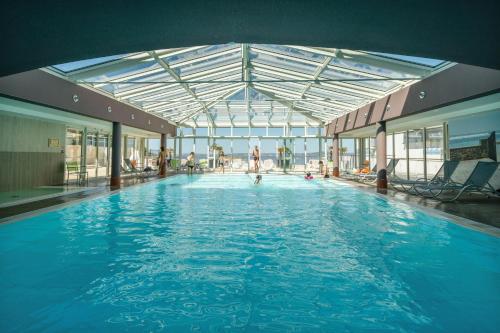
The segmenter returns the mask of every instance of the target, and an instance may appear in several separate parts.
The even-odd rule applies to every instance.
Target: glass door
[[[263,171],[271,171],[277,167],[278,162],[277,143],[277,139],[270,139],[264,138],[260,140],[261,154],[261,162]]]
[[[82,163],[81,156],[82,158],[82,131],[68,128],[66,131],[65,154],[65,167],[66,173],[65,177],[66,179],[66,183],[72,182],[76,182],[78,178],[77,172],[80,168]]]
[[[86,151],[85,158],[86,162],[85,169],[87,172],[89,178],[95,178],[97,175],[97,133],[87,133],[86,139]]]
[[[104,177],[109,176],[109,142],[110,142],[108,134],[102,134],[98,136],[97,163],[97,177]]]

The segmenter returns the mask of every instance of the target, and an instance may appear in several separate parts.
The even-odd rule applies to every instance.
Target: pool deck
[[[500,198],[487,198],[483,196],[475,195],[469,195],[458,201],[445,203],[440,201],[408,194],[389,189],[386,196],[395,200],[407,203],[432,213],[444,213],[444,216],[451,219],[460,224],[465,224],[476,229],[480,229],[483,224],[483,231],[496,234],[500,234]],[[105,194],[116,190],[109,187],[106,179],[99,179],[88,187],[82,189],[81,191],[71,192],[55,197],[47,198],[2,208],[0,208],[0,223],[19,219],[27,216],[56,208],[72,202]],[[124,188],[158,180],[158,175],[146,178],[130,177],[122,179],[120,188]],[[343,179],[332,179],[351,185],[369,192],[376,193],[376,187]],[[169,172],[167,177],[177,174],[173,172]],[[472,223],[477,222],[475,226],[471,226],[470,219]]]

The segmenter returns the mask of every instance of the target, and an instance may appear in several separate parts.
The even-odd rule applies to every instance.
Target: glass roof
[[[283,45],[244,44],[231,43],[227,44],[158,50],[90,59],[52,66],[48,68],[66,76],[72,81],[100,90],[118,100],[126,102],[181,126],[203,127],[250,126],[282,126],[286,124],[293,126],[321,126],[342,115],[431,75],[451,63],[439,60],[363,51]]]

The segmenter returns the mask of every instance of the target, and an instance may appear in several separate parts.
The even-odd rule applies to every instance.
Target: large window
[[[70,170],[73,165],[81,166],[83,161],[81,160],[82,154],[82,131],[75,129],[67,129],[66,134],[65,155],[66,165],[70,167]],[[68,181],[77,179],[77,175],[72,173],[66,176]]]
[[[409,171],[408,178],[412,179],[425,178],[424,153],[424,129],[417,129],[408,131],[408,173]]]
[[[86,163],[86,170],[88,173],[89,178],[93,178],[96,177],[97,171],[97,133],[88,133],[86,137],[86,157],[85,155]]]
[[[399,178],[410,179],[425,178],[430,179],[435,175],[441,166],[444,159],[444,135],[443,126],[439,126],[427,128],[415,129],[402,132],[388,133],[386,138],[387,150],[387,164],[393,159],[398,159],[395,169],[391,173]],[[360,160],[365,162],[361,162],[361,167],[366,167],[369,160],[371,169],[376,165],[376,142],[375,138],[359,138],[354,140],[352,145],[354,149],[355,155],[359,155]],[[345,155],[349,155],[345,148],[347,139],[341,139],[341,169],[350,169],[350,164],[344,163]]]
[[[393,145],[394,157],[399,160],[396,166],[395,171],[395,175],[401,178],[408,178],[407,165],[407,151],[406,132],[393,133]]]
[[[438,127],[428,128],[426,130],[426,143],[425,147],[426,159],[426,167],[427,179],[431,179],[438,171],[443,163],[444,157],[444,140],[443,125]]]
[[[100,177],[109,176],[109,135],[100,134],[98,138],[97,157],[97,176]]]
[[[294,152],[293,150],[294,162],[295,170],[300,171],[304,171],[305,169],[307,156],[306,155],[306,147],[305,138],[295,138],[294,141]]]

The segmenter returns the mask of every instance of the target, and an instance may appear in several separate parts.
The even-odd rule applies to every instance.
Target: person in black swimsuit
[[[254,162],[255,173],[257,173],[259,172],[260,156],[260,152],[258,146],[255,146],[252,152],[252,155]]]

